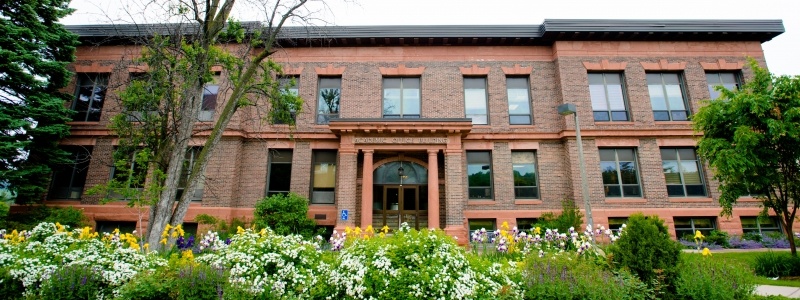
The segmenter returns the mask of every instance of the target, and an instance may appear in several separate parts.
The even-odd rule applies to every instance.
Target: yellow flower
[[[369,240],[370,238],[370,236],[366,234],[364,234],[363,237],[365,240]]]
[[[184,252],[183,250],[181,257],[187,259],[192,260],[194,258],[192,250],[186,250]]]
[[[387,234],[389,232],[390,228],[389,229],[388,225],[384,225],[381,229],[381,231],[385,234]]]
[[[345,234],[347,235],[351,235],[351,234],[353,230],[348,226],[346,226],[345,229]]]
[[[265,227],[264,229],[261,229],[260,234],[262,236],[266,236],[267,232]]]
[[[533,233],[537,235],[541,234],[541,228],[539,227],[535,227]]]
[[[149,243],[145,243],[143,246],[144,250],[149,250]]]
[[[374,233],[374,230],[372,225],[368,225],[365,231],[365,232],[370,233]]]
[[[705,256],[710,256],[712,255],[710,250],[708,248],[704,248],[702,251],[702,255]]]
[[[175,229],[177,232],[179,236],[183,237],[185,233],[183,229],[182,230],[182,225],[180,224],[176,226]]]
[[[362,231],[361,231],[360,227],[355,227],[354,232],[355,235],[358,236],[360,235]]]
[[[696,240],[703,240],[705,238],[703,234],[698,230],[697,230],[695,235],[694,238]]]
[[[115,228],[113,232],[113,234],[120,234],[120,232],[119,228]]]
[[[178,237],[178,233],[177,231],[173,231],[171,236],[172,238],[176,238]]]
[[[65,227],[58,222],[54,224],[56,225],[55,226],[57,230],[57,232],[63,232],[65,231]]]
[[[129,245],[131,249],[138,250],[140,249],[140,246],[135,241],[131,241],[130,243],[129,241]]]
[[[237,234],[241,234],[245,233],[245,231],[241,226],[237,226]]]
[[[383,232],[382,232],[378,235],[382,238],[386,237],[385,236],[385,233]]]
[[[510,229],[509,225],[507,221],[504,221],[501,225],[501,229],[506,230],[506,231]]]
[[[165,238],[164,237],[161,241],[160,239],[160,243],[166,245],[167,243],[167,239]]]

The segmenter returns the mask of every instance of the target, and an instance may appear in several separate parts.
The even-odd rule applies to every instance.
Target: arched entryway
[[[420,164],[412,161],[404,160],[386,162],[374,169],[373,176],[373,225],[377,230],[385,225],[394,230],[405,221],[411,228],[419,229],[428,227],[428,170]]]

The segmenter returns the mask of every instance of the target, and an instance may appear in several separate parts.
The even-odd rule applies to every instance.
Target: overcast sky
[[[770,71],[776,74],[800,75],[800,0],[765,0],[755,1],[733,0],[721,1],[699,0],[488,0],[350,0],[346,3],[342,0],[328,0],[329,12],[316,15],[334,25],[419,25],[464,24],[539,24],[545,19],[589,18],[594,19],[782,19],[786,32],[763,45]],[[123,11],[124,4],[118,2],[128,3],[128,11],[139,10],[136,0],[73,0],[70,6],[77,9],[74,14],[62,20],[66,24],[89,24],[134,19],[142,23],[141,13],[134,12],[132,17]],[[254,19],[249,13],[255,10],[251,7],[234,12],[242,20]],[[245,8],[247,3],[240,1],[240,8]],[[148,21],[156,18],[145,17]],[[152,7],[147,12],[155,11]]]

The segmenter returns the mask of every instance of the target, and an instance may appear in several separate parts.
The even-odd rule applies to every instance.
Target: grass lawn
[[[737,263],[744,264],[752,268],[753,263],[758,255],[766,252],[762,251],[734,252],[719,252],[715,253],[712,251],[711,259],[721,260],[732,263]],[[756,284],[761,285],[790,286],[788,287],[800,287],[800,280],[786,280],[784,279],[774,280],[761,276],[757,276]],[[701,255],[694,253],[684,253],[684,255]]]

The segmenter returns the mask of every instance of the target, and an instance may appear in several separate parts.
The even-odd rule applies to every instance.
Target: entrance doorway
[[[385,225],[393,230],[397,230],[404,221],[412,228],[416,229],[427,228],[428,222],[428,211],[427,186],[421,185],[376,185],[373,190],[373,227],[377,231]]]

